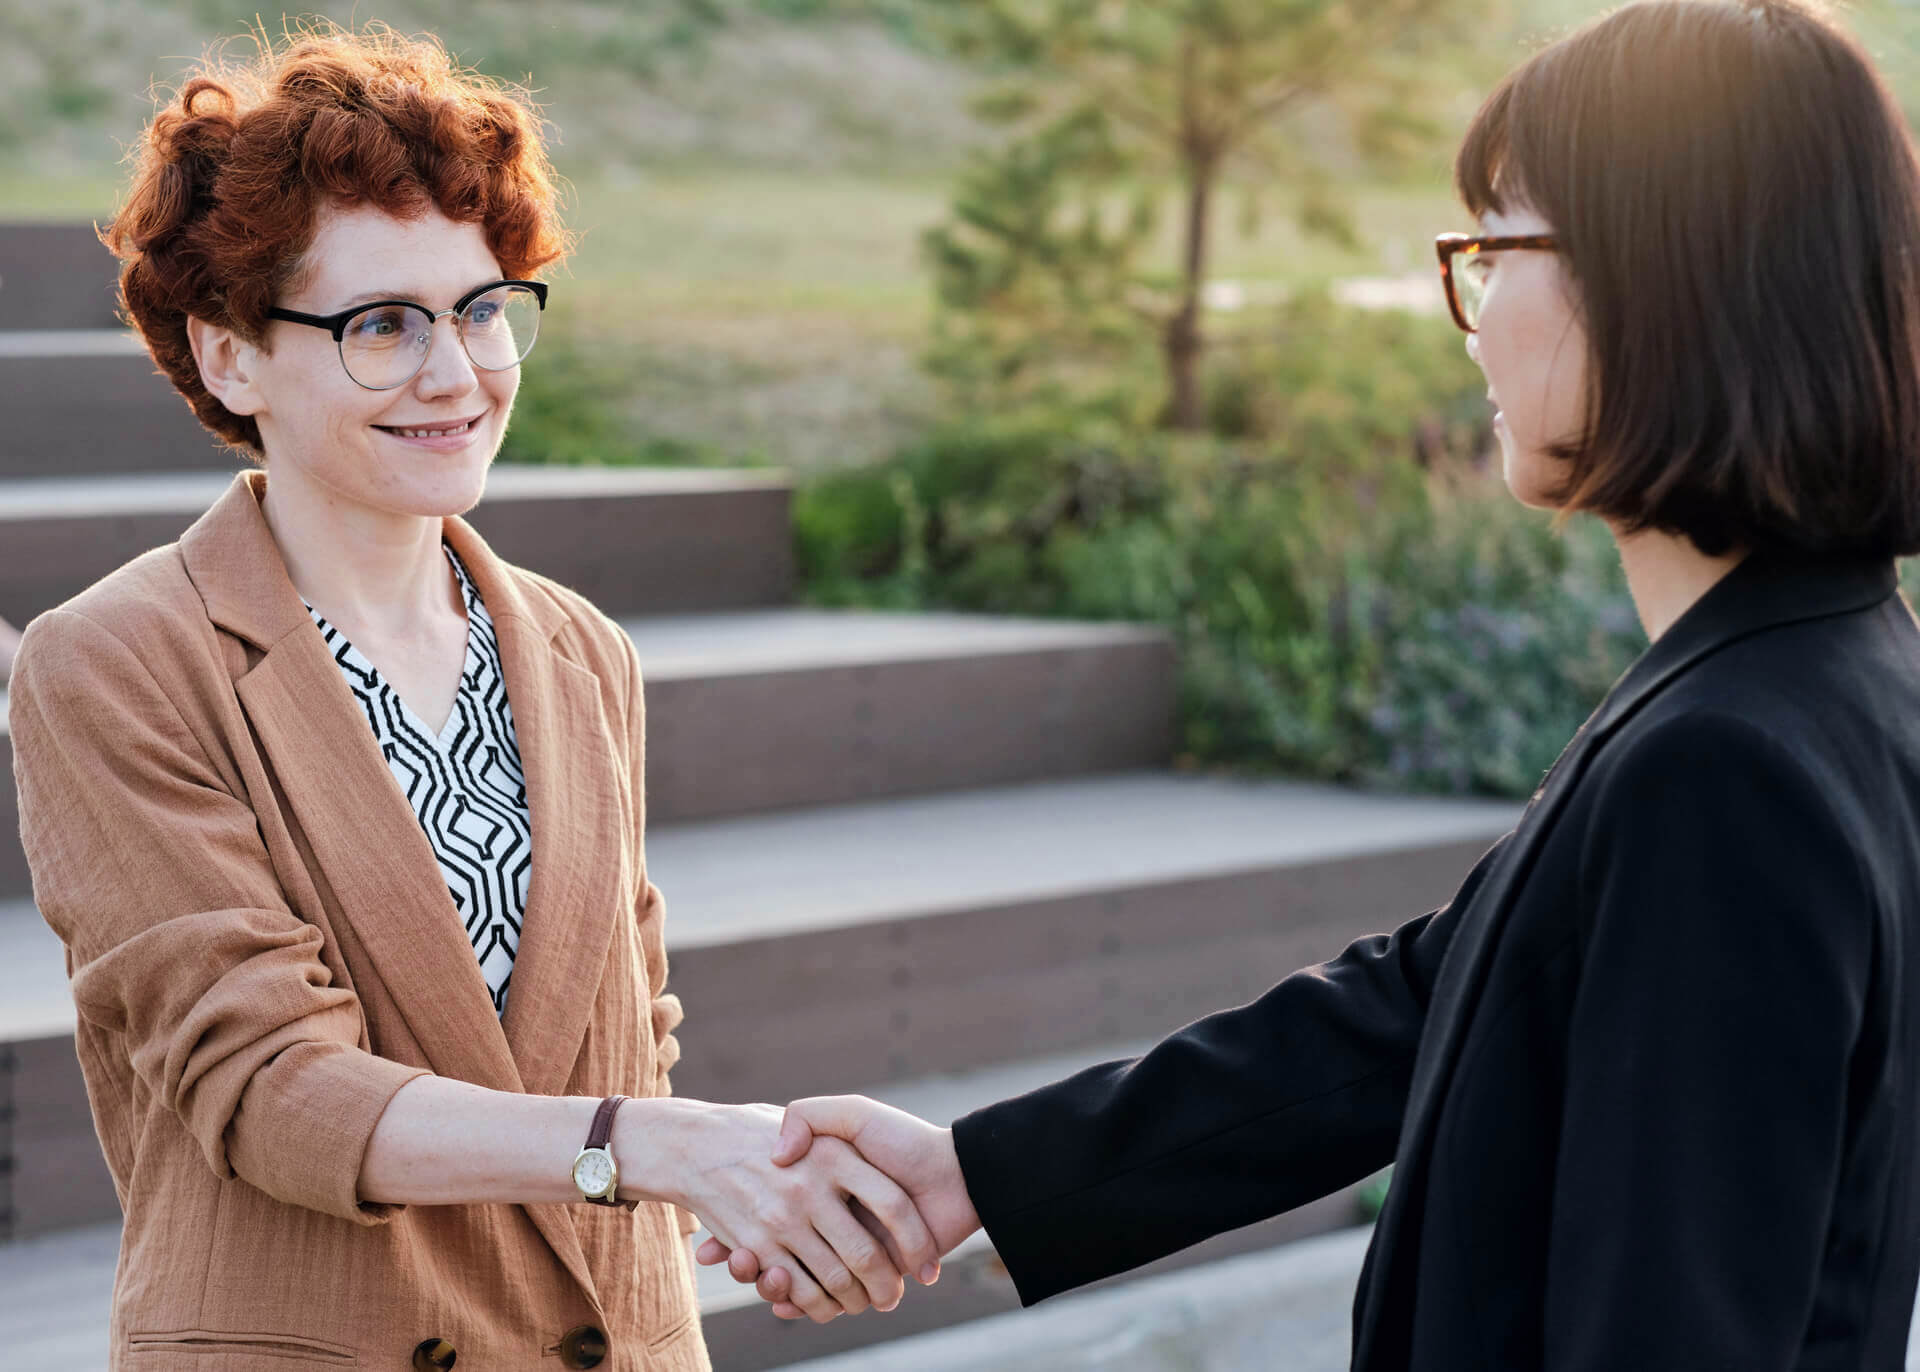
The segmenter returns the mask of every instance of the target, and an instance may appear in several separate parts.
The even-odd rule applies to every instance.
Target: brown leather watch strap
[[[628,1099],[626,1095],[614,1094],[608,1096],[600,1103],[593,1120],[585,1147],[604,1149],[610,1139],[614,1116],[621,1103]]]
[[[614,1117],[618,1109],[629,1097],[622,1094],[612,1094],[602,1100],[593,1119],[585,1148],[607,1150],[610,1140]],[[623,1201],[614,1196],[600,1197],[587,1197],[587,1202],[607,1206],[623,1206],[631,1210],[637,1208],[638,1199]]]

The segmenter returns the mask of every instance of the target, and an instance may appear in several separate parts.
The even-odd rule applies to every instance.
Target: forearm
[[[528,1095],[496,1091],[447,1077],[421,1076],[395,1093],[367,1145],[358,1180],[362,1201],[422,1204],[563,1203],[581,1200],[570,1174],[572,1161],[585,1142],[601,1097]],[[700,1103],[667,1099],[630,1099],[617,1112],[610,1148],[620,1172],[619,1197],[686,1203],[680,1168],[683,1142]]]

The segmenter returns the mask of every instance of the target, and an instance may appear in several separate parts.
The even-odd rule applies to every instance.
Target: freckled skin
[[[1562,256],[1547,251],[1511,251],[1495,254],[1476,334],[1466,337],[1467,352],[1484,373],[1505,421],[1494,426],[1502,449],[1504,477],[1515,499],[1538,508],[1552,508],[1549,494],[1560,479],[1561,463],[1542,450],[1548,443],[1575,436],[1581,424],[1588,363],[1588,342],[1577,312],[1577,297]],[[1553,226],[1534,212],[1515,206],[1504,214],[1489,211],[1482,219],[1487,234],[1518,235],[1553,233]]]

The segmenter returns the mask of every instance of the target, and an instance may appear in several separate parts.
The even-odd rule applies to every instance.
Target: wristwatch
[[[608,1146],[615,1113],[628,1096],[616,1094],[604,1098],[595,1114],[586,1143],[573,1162],[571,1170],[572,1179],[585,1201],[606,1206],[624,1206],[631,1210],[637,1207],[638,1200],[622,1201],[617,1199],[618,1167]]]

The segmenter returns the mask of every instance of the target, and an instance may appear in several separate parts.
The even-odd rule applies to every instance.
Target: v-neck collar
[[[463,648],[460,680],[446,719],[439,730],[432,729],[402,695],[341,629],[302,597],[302,602],[322,632],[329,629],[338,636],[339,650],[347,654],[349,661],[372,682],[375,690],[391,698],[413,731],[431,741],[436,751],[446,755],[451,737],[460,725],[460,696],[466,686],[477,650],[476,643],[479,627],[475,620],[482,604],[474,584],[449,543],[443,540],[440,546],[452,567],[464,604],[467,630]]]

